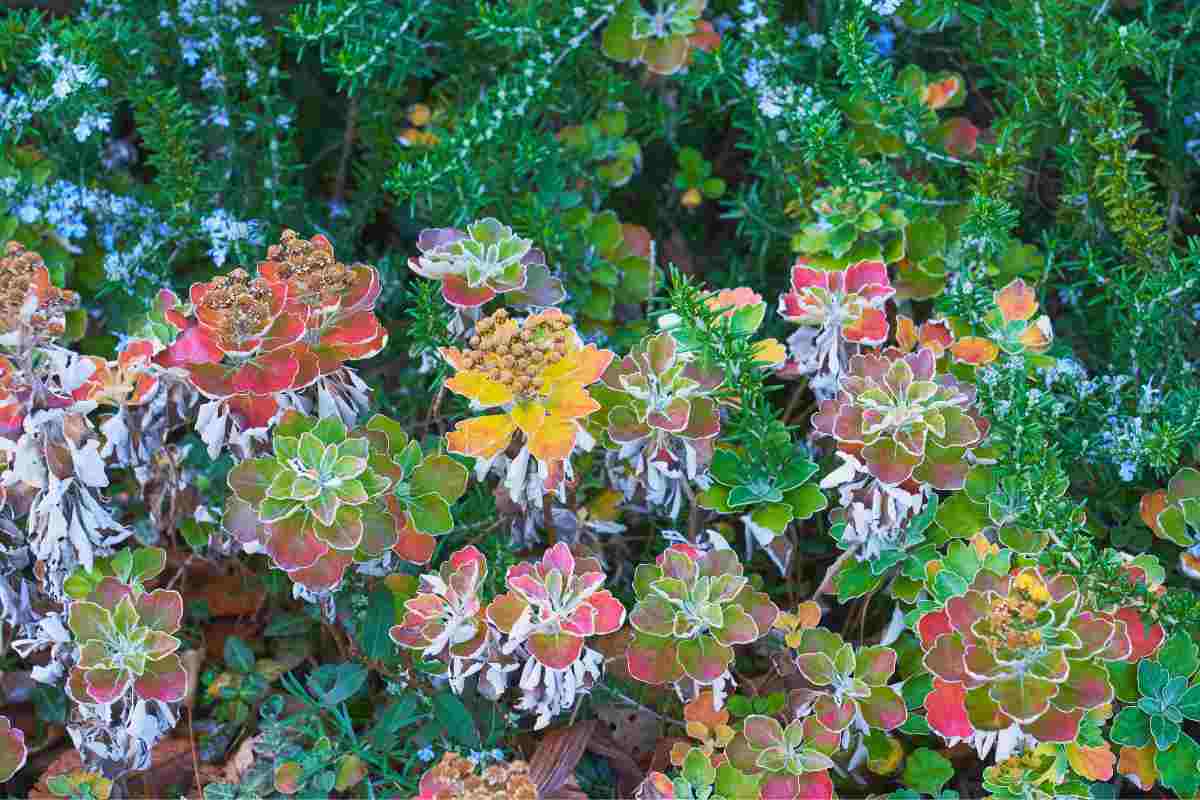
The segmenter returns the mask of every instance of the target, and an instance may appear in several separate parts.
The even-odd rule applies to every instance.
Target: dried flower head
[[[492,765],[477,774],[477,765],[467,758],[452,752],[446,752],[438,763],[423,775],[419,785],[420,793],[415,800],[537,800],[538,794],[536,785],[530,777],[528,762],[518,760]]]
[[[66,328],[65,313],[79,306],[79,297],[77,293],[54,286],[51,282],[48,270],[42,257],[15,241],[8,241],[4,255],[0,260],[0,334],[9,334],[25,323],[36,337],[54,338],[63,334]]]

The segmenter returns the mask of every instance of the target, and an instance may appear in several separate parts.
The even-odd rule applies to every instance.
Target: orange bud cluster
[[[352,268],[335,259],[331,249],[318,243],[301,238],[298,233],[290,229],[282,231],[280,244],[272,245],[268,248],[268,260],[279,263],[278,277],[288,282],[292,297],[310,305],[321,303],[323,298],[335,299],[343,294],[354,282],[354,273]]]
[[[422,779],[422,787],[431,784],[436,787],[431,795],[422,792],[421,800],[502,800],[537,800],[537,787],[529,776],[529,766],[526,761],[518,760],[489,766],[480,774],[476,774],[476,766],[468,759],[455,753],[446,752],[441,759]]]
[[[537,379],[541,372],[559,361],[567,354],[572,321],[569,315],[555,315],[528,320],[523,324],[510,320],[506,309],[500,309],[477,322],[475,335],[469,341],[470,348],[462,354],[463,368],[481,371],[491,379],[507,386],[517,396],[532,394],[538,388]]]
[[[65,329],[63,316],[66,311],[78,307],[79,297],[77,293],[54,286],[49,282],[48,271],[42,257],[15,241],[9,241],[0,262],[0,332],[6,333],[15,329],[21,322],[21,312],[32,292],[37,294],[37,306],[33,313],[30,324],[35,333],[53,336],[61,335]]]
[[[259,335],[271,320],[272,291],[263,278],[252,278],[244,269],[238,268],[227,275],[214,277],[211,282],[211,289],[200,302],[201,308],[216,313],[220,320],[219,326],[222,333],[239,339]]]

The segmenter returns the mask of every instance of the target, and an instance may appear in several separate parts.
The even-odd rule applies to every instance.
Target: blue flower
[[[880,27],[869,39],[876,49],[880,57],[887,58],[893,54],[896,37],[895,32],[889,27],[885,25]]]
[[[435,754],[431,746],[426,746],[417,752],[417,757],[422,761],[427,763],[431,761],[435,758]]]

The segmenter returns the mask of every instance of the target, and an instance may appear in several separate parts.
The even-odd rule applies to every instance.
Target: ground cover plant
[[[12,0],[0,22],[0,794],[36,798],[636,798],[642,800],[1193,798],[1200,794],[1200,205],[1200,4],[1126,0]]]

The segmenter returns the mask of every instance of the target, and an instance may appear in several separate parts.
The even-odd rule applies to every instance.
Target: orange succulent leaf
[[[922,102],[932,110],[938,110],[950,104],[962,89],[962,79],[955,75],[950,75],[941,80],[931,82],[925,85],[922,92]]]
[[[1142,520],[1151,530],[1158,532],[1158,516],[1166,507],[1168,503],[1166,490],[1159,490],[1143,495],[1139,505],[1139,513]]]
[[[1040,353],[1049,348],[1053,338],[1053,334],[1050,321],[1048,316],[1042,315],[1025,329],[1018,339],[1026,349],[1035,353]]]
[[[1155,756],[1157,752],[1155,745],[1151,742],[1143,747],[1123,746],[1120,751],[1120,756],[1117,767],[1117,771],[1130,780],[1143,791],[1150,791],[1158,780],[1158,771],[1155,765]]]
[[[994,361],[1000,352],[996,344],[985,338],[974,336],[967,336],[951,344],[950,349],[957,360],[978,366],[986,365]]]
[[[512,401],[514,396],[510,388],[503,384],[488,377],[484,373],[474,370],[464,370],[457,373],[445,382],[445,387],[458,394],[468,397],[484,408],[488,408],[503,405]]]
[[[455,429],[447,434],[447,448],[449,452],[467,456],[489,458],[495,456],[507,447],[517,427],[507,414],[483,416],[461,421],[456,425]]]
[[[549,413],[555,416],[570,419],[578,419],[589,415],[600,409],[600,405],[580,384],[570,383],[556,385],[549,393],[546,404]]]
[[[1026,321],[1032,318],[1038,309],[1038,303],[1033,288],[1027,285],[1023,279],[1017,278],[994,294],[994,300],[1005,321],[1009,322],[1018,321]]]
[[[540,403],[534,402],[523,402],[515,405],[509,413],[509,417],[516,426],[528,437],[541,428],[548,414],[546,407]]]
[[[916,327],[912,318],[902,314],[897,316],[896,321],[896,340],[899,347],[905,353],[911,352],[916,347],[918,340]]]
[[[1091,780],[1100,781],[1107,781],[1112,778],[1117,758],[1109,748],[1108,743],[1098,746],[1083,746],[1072,743],[1066,746],[1067,757],[1072,769],[1078,774]]]
[[[704,690],[684,706],[684,720],[689,723],[689,735],[693,735],[691,731],[692,723],[698,723],[704,726],[705,730],[700,736],[695,736],[692,738],[704,738],[708,732],[715,730],[718,726],[728,724],[730,717],[730,712],[725,708],[715,709],[715,698],[712,690]]]
[[[565,460],[574,448],[577,427],[573,420],[552,416],[548,416],[537,430],[527,434],[529,450],[534,457],[541,461],[548,462]]]
[[[787,359],[787,351],[785,346],[774,338],[762,340],[756,343],[754,348],[755,362],[767,366],[773,366],[781,364]]]

